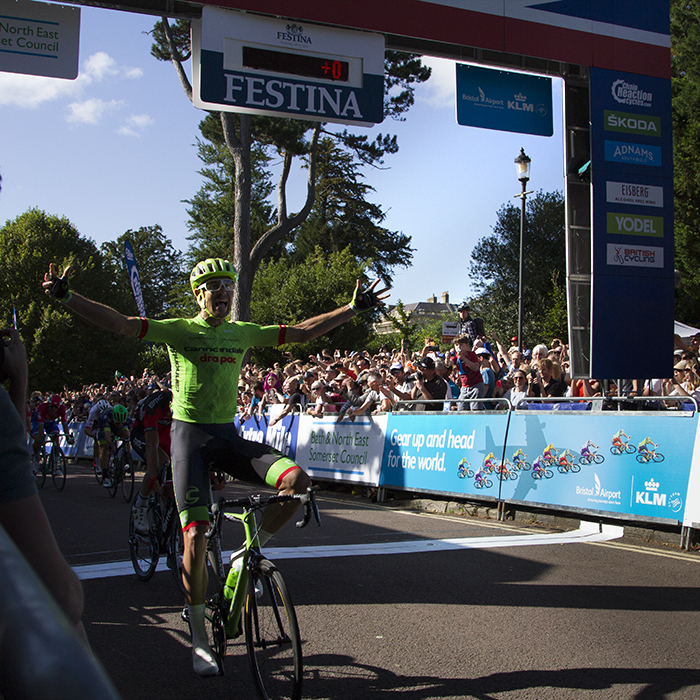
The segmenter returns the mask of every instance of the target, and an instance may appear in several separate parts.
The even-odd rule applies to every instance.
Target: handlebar
[[[246,510],[259,510],[269,505],[296,500],[300,501],[304,509],[304,514],[301,520],[296,522],[296,527],[303,528],[310,522],[312,515],[319,526],[321,525],[319,509],[315,501],[315,496],[318,486],[308,487],[305,494],[277,494],[270,496],[258,494],[238,499],[228,499],[222,498],[212,504],[210,508],[214,521],[210,527],[210,532],[219,527],[220,520],[226,508],[242,508]]]

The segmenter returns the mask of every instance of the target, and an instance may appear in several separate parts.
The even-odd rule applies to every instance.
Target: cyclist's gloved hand
[[[69,445],[73,445],[75,441],[74,435],[70,434],[66,437],[67,442]]]
[[[44,287],[45,293],[59,300],[64,300],[70,295],[70,291],[68,283],[68,274],[70,270],[70,266],[65,267],[63,275],[59,277],[52,262],[49,266],[49,271],[44,276],[44,281],[42,285]]]
[[[352,299],[349,305],[351,309],[357,313],[362,313],[378,306],[388,295],[389,287],[386,287],[378,292],[374,291],[380,280],[375,280],[372,284],[363,290],[360,289],[360,281],[358,280]]]

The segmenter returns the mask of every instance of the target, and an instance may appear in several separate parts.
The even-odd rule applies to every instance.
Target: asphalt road
[[[542,537],[543,530],[473,519],[414,513],[371,504],[360,498],[321,493],[323,526],[297,530],[289,525],[269,544],[268,556],[279,563],[296,606],[303,642],[305,665],[304,697],[329,700],[390,698],[413,700],[472,698],[481,700],[658,699],[700,699],[700,622],[699,555],[619,544]],[[85,579],[85,626],[93,648],[124,699],[255,698],[243,645],[230,645],[223,678],[201,679],[192,674],[187,629],[180,616],[182,602],[169,571],[158,572],[148,584],[139,582],[126,564],[121,575]],[[118,493],[114,501],[96,482],[87,465],[73,466],[64,492],[56,493],[49,481],[40,493],[59,543],[70,564],[83,576],[97,563],[128,561],[127,535],[129,508]],[[236,547],[241,536],[232,525],[224,547]]]

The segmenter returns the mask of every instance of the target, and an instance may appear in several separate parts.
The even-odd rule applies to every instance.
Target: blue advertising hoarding
[[[602,511],[652,520],[680,521],[687,498],[688,484],[698,420],[698,414],[680,414],[588,413],[577,414],[575,418],[557,413],[537,412],[513,413],[508,432],[507,453],[522,449],[530,466],[539,461],[548,471],[539,478],[533,478],[533,467],[527,471],[520,471],[516,480],[503,481],[501,493],[502,499],[589,511]],[[543,456],[549,446],[553,461],[547,464]],[[587,449],[592,457],[584,455]]]
[[[498,498],[498,480],[491,477],[484,482],[477,483],[477,473],[489,456],[501,461],[508,422],[508,413],[489,414],[474,412],[470,412],[457,415],[430,415],[390,414],[387,425],[380,485],[391,488],[477,496],[481,498]]]
[[[456,69],[457,88],[456,93],[457,122],[461,125],[497,130],[546,136],[553,136],[552,103],[552,83],[550,78],[478,67],[473,65],[457,64]]]
[[[591,376],[598,378],[645,378],[670,376],[673,347],[674,298],[673,173],[671,95],[671,80],[599,69],[591,69],[591,181],[593,192],[591,350]],[[634,338],[635,353],[609,352],[612,345],[628,342]],[[651,322],[656,330],[652,336],[639,331]]]

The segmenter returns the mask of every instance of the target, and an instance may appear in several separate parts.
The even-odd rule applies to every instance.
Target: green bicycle
[[[212,649],[217,654],[221,670],[228,642],[244,633],[248,658],[255,684],[263,700],[282,699],[298,700],[301,696],[303,665],[300,635],[295,610],[281,574],[272,562],[265,558],[260,551],[256,514],[270,504],[299,500],[304,507],[304,518],[296,523],[297,527],[305,527],[313,516],[320,526],[320,518],[314,498],[314,489],[310,487],[304,495],[253,495],[246,498],[231,500],[222,499],[211,506],[211,522],[207,537],[207,555],[216,581],[216,593],[207,601],[206,618],[210,622],[213,644]],[[244,527],[246,540],[242,558],[242,569],[231,565],[225,574],[220,547],[220,529],[224,519],[239,523]],[[227,512],[228,508],[241,508],[243,512]]]

